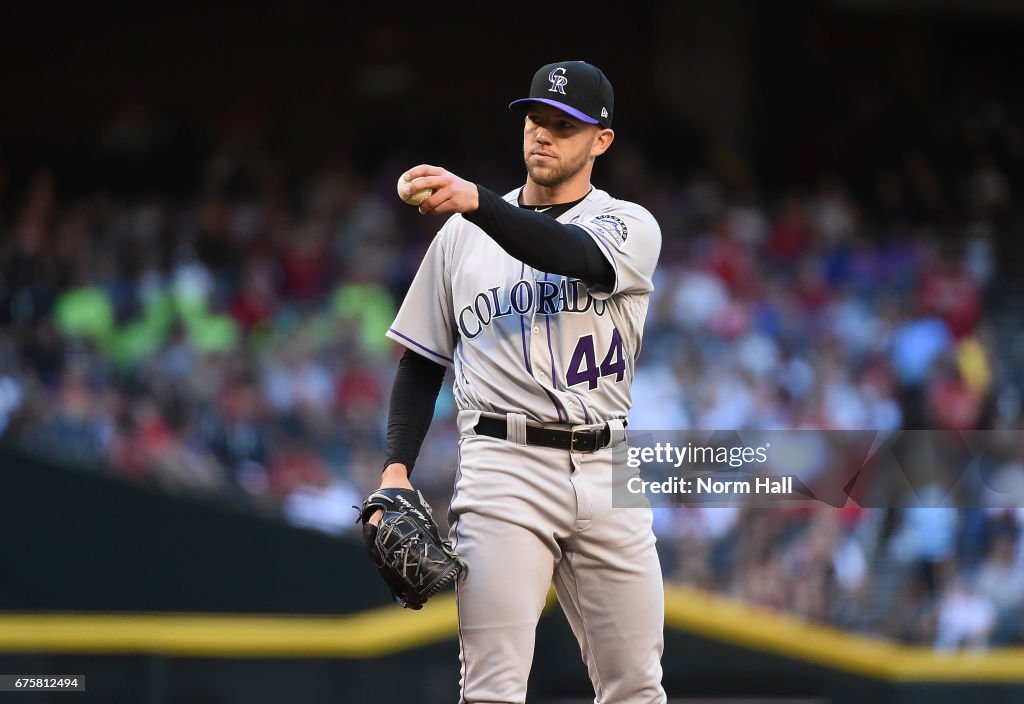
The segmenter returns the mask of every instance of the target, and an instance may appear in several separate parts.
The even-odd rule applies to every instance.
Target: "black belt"
[[[611,430],[606,423],[603,427],[588,429],[563,429],[526,425],[526,444],[587,453],[599,450],[607,446],[611,439]],[[501,439],[507,439],[507,419],[481,416],[475,427],[475,433]]]

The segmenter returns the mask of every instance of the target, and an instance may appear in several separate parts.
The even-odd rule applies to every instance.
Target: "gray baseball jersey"
[[[595,189],[557,220],[577,225],[591,235],[615,270],[615,290],[603,290],[580,280],[534,270],[509,255],[493,240],[459,214],[448,219],[431,244],[387,336],[433,360],[454,367],[454,395],[459,409],[499,413],[521,413],[536,421],[585,424],[626,417],[631,404],[630,389],[661,243],[660,229],[652,214],[637,204],[615,199],[602,190]],[[514,204],[518,189],[503,196]]]

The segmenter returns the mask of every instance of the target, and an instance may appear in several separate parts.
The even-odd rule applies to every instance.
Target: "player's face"
[[[602,153],[607,147],[603,142],[602,134],[611,132],[575,119],[559,109],[540,103],[533,103],[526,113],[524,132],[524,158],[527,171],[531,180],[540,185],[551,188],[556,187],[570,180],[586,168],[597,154]]]

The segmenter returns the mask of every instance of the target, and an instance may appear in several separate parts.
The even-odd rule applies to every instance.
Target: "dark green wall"
[[[233,508],[219,502],[187,499],[113,480],[94,471],[70,469],[52,463],[31,459],[8,448],[0,448],[0,610],[168,611],[339,614],[388,603],[388,593],[357,544],[310,530],[289,528],[276,519]]]

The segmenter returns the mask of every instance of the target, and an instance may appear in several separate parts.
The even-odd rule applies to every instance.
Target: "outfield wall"
[[[99,473],[28,458],[6,447],[0,450],[0,674],[86,674],[89,690],[74,701],[155,704],[309,703],[363,701],[406,703],[410,686],[420,702],[452,702],[459,684],[454,600],[449,592],[436,598],[420,613],[394,607],[358,543],[283,525],[280,521],[214,502],[187,499],[115,481]],[[835,702],[895,703],[1024,702],[1024,649],[941,656],[926,648],[911,648],[843,633],[697,591],[669,587],[666,602],[665,685],[671,696],[816,696]],[[588,683],[575,641],[553,601],[539,628],[536,661],[530,687],[537,700],[588,696]],[[24,700],[39,704],[70,695],[1,695],[0,702]]]

